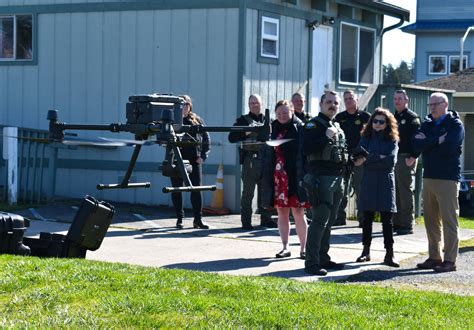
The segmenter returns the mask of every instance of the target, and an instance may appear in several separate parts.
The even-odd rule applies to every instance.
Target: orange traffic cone
[[[224,200],[224,193],[223,189],[224,181],[223,164],[219,164],[216,180],[216,189],[213,194],[211,202],[211,206],[205,207],[203,208],[203,212],[207,214],[214,215],[223,215],[230,214],[230,210],[223,206]]]

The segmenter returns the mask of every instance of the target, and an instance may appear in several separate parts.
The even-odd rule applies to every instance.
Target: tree
[[[410,67],[406,61],[401,61],[400,65],[395,69],[391,64],[383,65],[383,83],[386,84],[396,84],[394,85],[412,83],[414,80],[414,62],[412,61]]]

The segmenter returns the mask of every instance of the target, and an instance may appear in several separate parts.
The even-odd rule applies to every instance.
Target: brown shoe
[[[442,264],[442,260],[437,260],[429,258],[422,263],[417,264],[416,267],[420,269],[433,269],[437,266],[439,266]]]
[[[444,261],[441,265],[439,265],[434,268],[435,272],[447,272],[456,271],[456,265],[452,262],[448,261]]]

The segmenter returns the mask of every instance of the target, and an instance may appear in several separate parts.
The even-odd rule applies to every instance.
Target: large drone
[[[265,120],[263,126],[223,126],[183,125],[182,110],[185,102],[183,98],[176,96],[164,94],[152,94],[148,95],[138,95],[130,96],[126,108],[126,124],[114,123],[107,125],[83,124],[69,124],[62,122],[58,122],[58,110],[48,110],[49,130],[49,139],[56,142],[65,142],[65,130],[95,130],[115,132],[128,132],[135,135],[135,140],[121,140],[135,146],[127,171],[121,183],[113,184],[97,184],[97,190],[151,187],[150,182],[134,183],[129,182],[135,164],[142,146],[146,144],[157,144],[166,146],[165,158],[162,164],[162,172],[165,177],[181,177],[184,181],[184,187],[163,187],[163,193],[195,191],[215,190],[217,186],[193,186],[188,175],[191,171],[189,161],[183,160],[179,147],[191,145],[196,145],[197,141],[182,141],[179,136],[188,133],[192,135],[204,132],[256,132],[258,141],[264,142],[268,140],[270,132],[270,118],[268,108],[265,113]],[[105,145],[114,145],[114,139],[102,139]],[[154,141],[147,140],[152,136],[157,136]]]

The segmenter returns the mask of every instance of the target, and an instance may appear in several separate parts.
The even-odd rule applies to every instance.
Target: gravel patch
[[[432,270],[421,270],[416,268],[416,264],[422,262],[427,259],[427,255],[424,254],[402,261],[400,268],[387,270],[386,266],[380,269],[371,269],[350,277],[340,283],[355,284],[366,284],[387,287],[434,291],[465,296],[474,296],[474,247],[465,247],[460,249],[457,262],[457,271],[445,273],[437,273]]]

